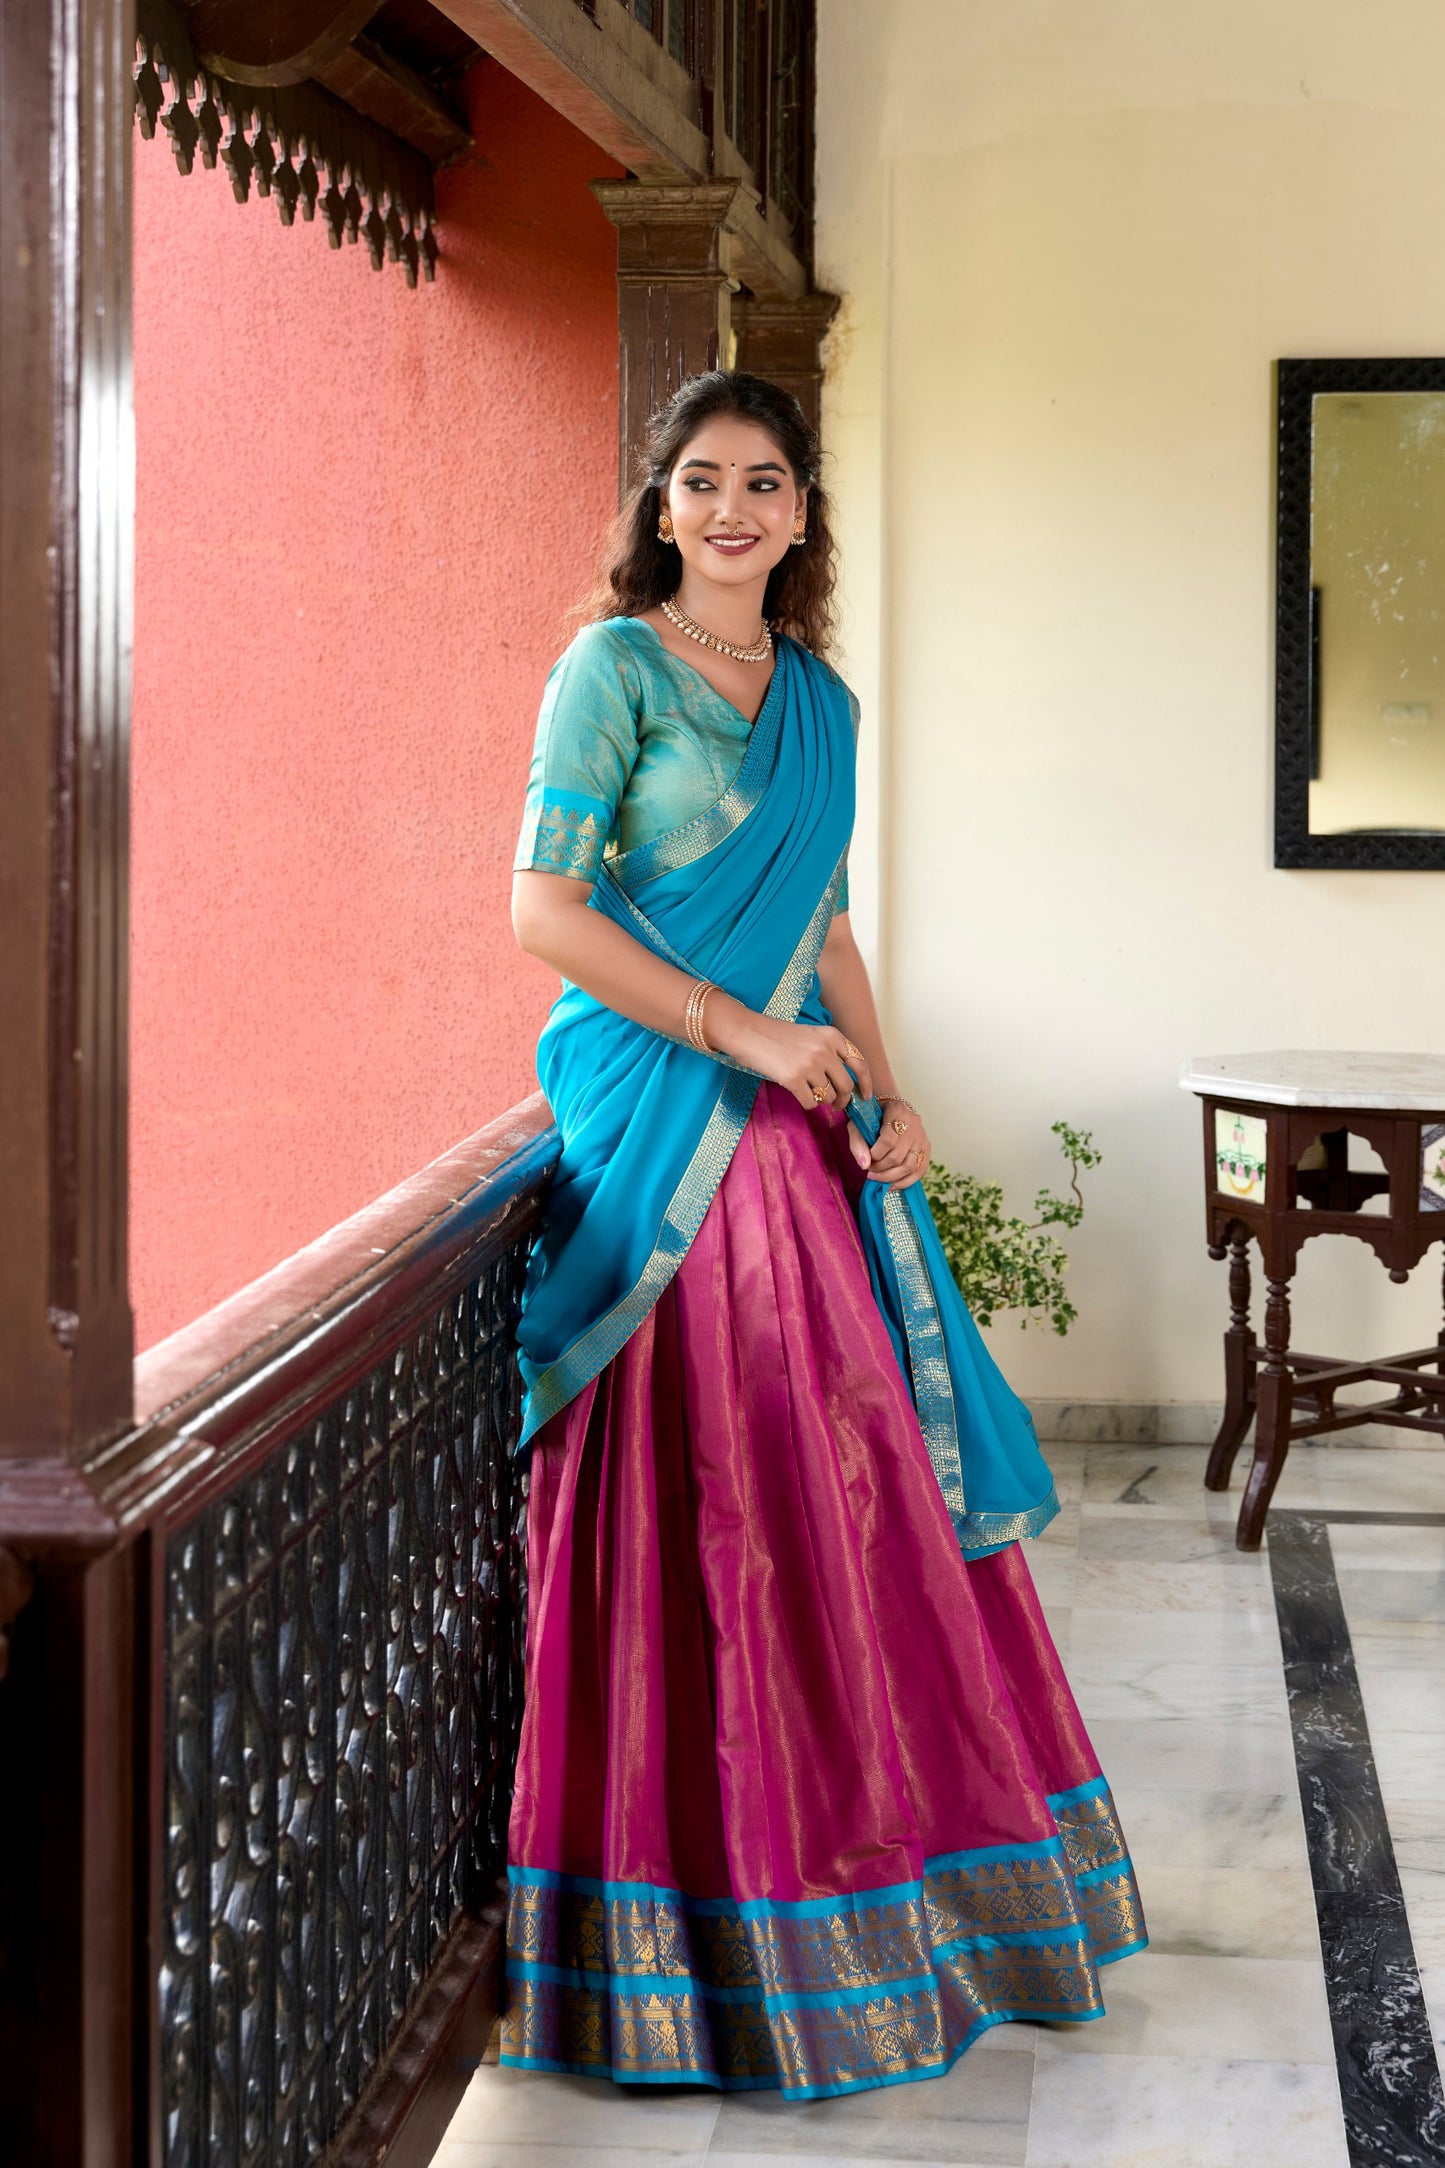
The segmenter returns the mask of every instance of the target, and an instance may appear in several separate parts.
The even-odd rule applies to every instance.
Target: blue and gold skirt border
[[[624,2083],[699,2083],[727,2090],[774,2088],[797,2100],[857,2091],[940,2074],[991,2025],[1020,2020],[1086,2021],[1104,2015],[1097,1968],[1145,1946],[1147,1938],[1137,1886],[1103,1777],[1048,1799],[1059,1834],[1038,1842],[975,1848],[928,1859],[919,1880],[798,1903],[695,1898],[665,1886],[607,1881],[511,1866],[501,2063],[511,2067],[609,2077]]]

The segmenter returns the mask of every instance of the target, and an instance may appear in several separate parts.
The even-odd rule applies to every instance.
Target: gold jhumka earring
[[[675,542],[675,534],[672,518],[669,512],[664,510],[660,515],[657,531],[657,538],[664,543],[669,544]]]
[[[802,546],[806,540],[806,526],[805,521],[797,525],[792,529],[791,540],[791,546]]]

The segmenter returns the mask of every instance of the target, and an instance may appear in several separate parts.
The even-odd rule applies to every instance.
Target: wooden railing
[[[525,1486],[515,1454],[520,1401],[513,1337],[523,1265],[557,1147],[544,1102],[531,1100],[139,1362],[141,1421],[82,1470],[111,1530],[117,1603],[78,1626],[124,1643],[134,1700],[113,1712],[120,1828],[97,1839],[112,1863],[130,1863],[130,1887],[111,1890],[112,1927],[83,1959],[86,1992],[133,1997],[130,2117],[136,2158],[163,2168],[274,2168],[301,2162],[426,2161],[483,2046],[495,2004],[506,1825],[522,1693]],[[32,1596],[15,1617],[9,1678],[0,1687],[0,1765],[6,1770],[6,1821],[32,1831],[56,1776],[45,1768],[44,1682],[64,1613],[40,1553]],[[45,1885],[43,1844],[3,1856],[4,2018],[41,2046],[44,2011],[25,2014],[25,1982],[45,1977],[45,1939],[72,1906]],[[25,2160],[67,2161],[43,2104]],[[13,1524],[17,1499],[0,1485],[0,1513]]]

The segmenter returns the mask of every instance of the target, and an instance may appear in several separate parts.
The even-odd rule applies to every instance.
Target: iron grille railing
[[[520,1628],[524,1607],[524,1495],[511,1454],[519,1411],[512,1340],[525,1243],[512,1238],[383,1359],[166,1544],[164,1939],[159,1985],[167,2168],[284,2168],[315,2159],[351,2116],[460,1918],[484,1906],[504,1863],[507,1801],[521,1707]]]
[[[459,1932],[494,1903],[501,1874],[522,1698],[525,1607],[525,1481],[514,1453],[521,1410],[513,1339],[525,1261],[556,1144],[540,1102],[520,1145],[469,1188],[446,1161],[441,1187],[459,1200],[394,1241],[381,1268],[338,1289],[330,1316],[302,1309],[294,1346],[268,1367],[265,1416],[251,1419],[164,1514],[158,1723],[162,1763],[156,1983],[163,2168],[292,2168],[317,2159],[351,2128]],[[245,1403],[245,1359],[214,1378],[217,1407]],[[212,1427],[201,1390],[181,1426],[194,1434]]]

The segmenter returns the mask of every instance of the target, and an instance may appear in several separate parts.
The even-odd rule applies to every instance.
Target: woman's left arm
[[[923,1176],[932,1148],[920,1115],[899,1103],[897,1081],[885,1047],[867,967],[852,934],[847,911],[834,915],[817,966],[823,999],[836,1025],[863,1050],[883,1109],[883,1127],[871,1151],[857,1130],[850,1125],[849,1139],[855,1158],[872,1179],[887,1180],[892,1188],[906,1188]]]

